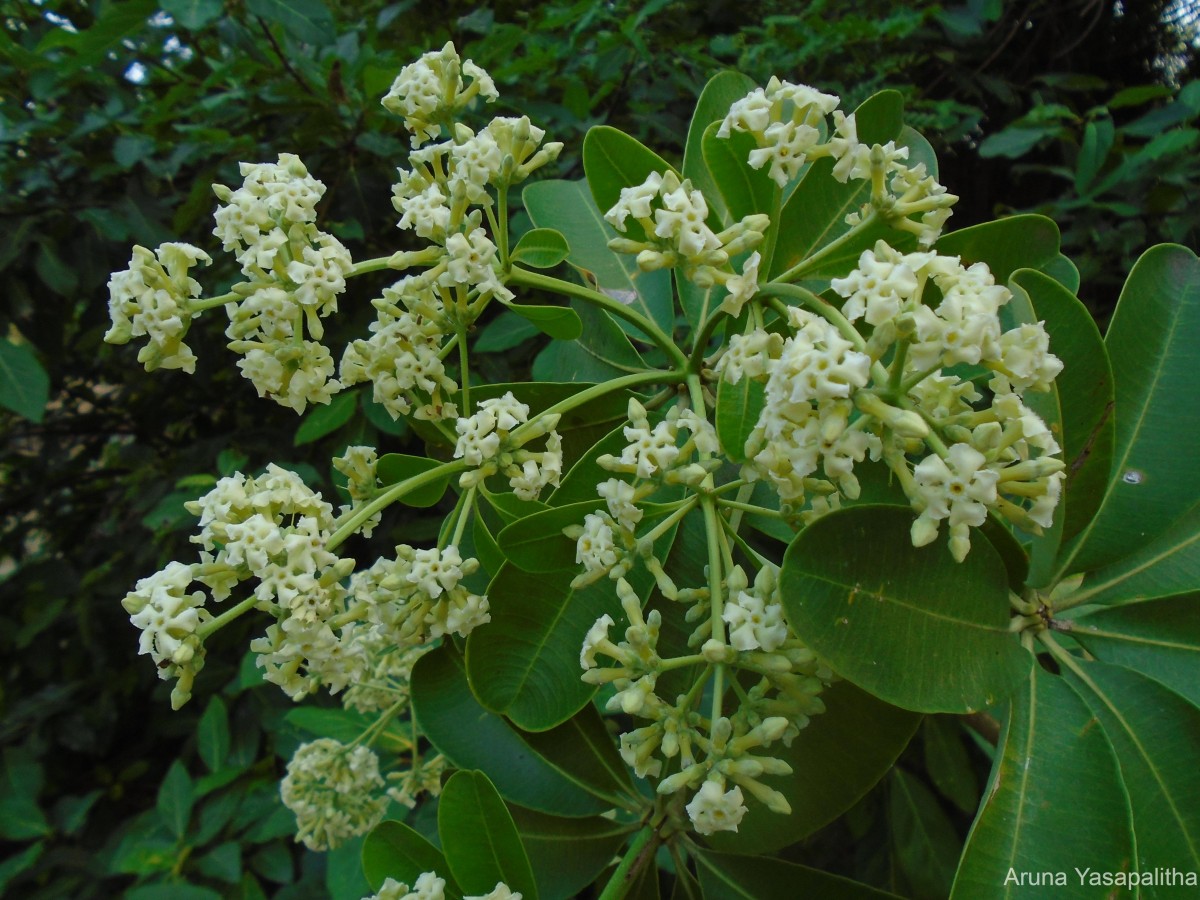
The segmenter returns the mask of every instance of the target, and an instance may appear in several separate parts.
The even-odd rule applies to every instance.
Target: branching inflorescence
[[[333,465],[348,478],[349,503],[337,510],[293,473],[271,466],[261,475],[234,474],[188,507],[199,519],[199,560],[173,563],[139,582],[124,602],[162,679],[176,679],[172,705],[185,703],[213,632],[253,609],[264,616],[264,633],[251,643],[264,677],[298,700],[323,686],[378,721],[351,745],[324,738],[298,750],[282,790],[307,845],[323,849],[369,829],[384,815],[388,795],[407,805],[438,789],[447,759],[427,749],[416,723],[393,772],[382,772],[371,746],[393,720],[407,716],[412,666],[433,647],[488,627],[489,598],[465,585],[482,564],[462,554],[466,525],[496,490],[527,502],[550,496],[569,465],[557,428],[564,413],[608,393],[626,399],[620,451],[591,457],[608,476],[596,484],[596,506],[564,531],[576,543],[574,589],[607,582],[620,603],[576,637],[584,682],[608,686],[603,706],[621,722],[620,755],[637,775],[655,782],[659,819],[702,834],[738,829],[751,796],[776,813],[788,813],[789,801],[768,782],[792,771],[779,754],[824,708],[821,692],[838,677],[789,625],[781,599],[779,564],[744,534],[745,516],[769,517],[794,530],[860,497],[863,466],[885,467],[915,510],[911,543],[929,545],[946,523],[951,554],[961,562],[971,549],[971,531],[992,513],[1031,533],[1049,526],[1064,478],[1059,446],[1022,396],[1048,389],[1061,367],[1040,324],[1002,325],[1010,292],[983,266],[931,250],[955,200],[903,146],[859,142],[855,116],[841,113],[837,97],[776,79],[733,104],[715,136],[748,135],[755,147],[744,162],[770,179],[776,217],[784,191],[825,159],[833,182],[867,185],[838,242],[874,229],[885,234],[815,293],[812,280],[829,245],[785,269],[772,260],[777,220],[761,212],[723,221],[696,185],[670,168],[623,187],[603,218],[617,231],[608,246],[647,273],[665,269],[716,299],[684,341],[594,288],[531,272],[513,262],[507,193],[560,152],[528,118],[495,118],[475,132],[459,120],[497,95],[490,77],[448,46],[404,68],[383,102],[410,131],[412,150],[392,194],[400,227],[426,242],[426,248],[356,263],[342,243],[316,226],[323,185],[290,153],[271,164],[243,164],[241,188],[217,187],[216,237],[239,261],[245,280],[207,300],[190,273],[208,254],[183,243],[135,249],[129,268],[110,281],[111,343],[145,335],[144,366],[194,371],[196,359],[183,340],[193,320],[218,305],[227,309],[229,348],[260,395],[300,412],[362,382],[390,416],[423,419],[441,435],[447,461],[392,484],[380,482],[375,448],[351,446]],[[621,317],[670,364],[587,389],[548,409],[535,410],[512,394],[472,402],[468,335],[485,311],[530,286],[552,290]],[[460,496],[435,547],[403,546],[365,568],[336,552],[352,533],[370,534],[389,505],[431,483],[456,478]],[[346,345],[338,365],[322,339],[350,279],[386,269],[405,273],[375,299],[370,334]],[[715,426],[714,394],[735,386],[753,387],[762,401],[734,446]],[[685,524],[704,534],[704,574],[685,584],[664,548]],[[673,609],[686,624],[685,646],[664,646],[663,613]],[[398,896],[409,889],[396,883],[378,896]]]

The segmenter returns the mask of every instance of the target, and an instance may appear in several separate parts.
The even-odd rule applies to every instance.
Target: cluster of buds
[[[210,264],[212,259],[200,249],[185,243],[165,243],[154,252],[136,245],[127,269],[113,274],[108,284],[111,326],[104,336],[106,343],[125,344],[133,337],[148,337],[148,344],[139,351],[138,359],[149,372],[159,368],[180,369],[190,374],[194,372],[196,357],[183,340],[197,311],[192,303],[201,294],[201,285],[187,273],[199,263]]]
[[[924,163],[907,166],[908,147],[897,147],[894,141],[871,145],[858,141],[855,117],[837,109],[841,99],[806,86],[771,78],[765,89],[759,87],[733,105],[717,131],[718,137],[729,138],[734,131],[752,135],[758,147],[749,153],[748,164],[758,170],[769,164],[768,174],[781,190],[801,175],[808,163],[825,157],[836,160],[831,173],[839,181],[870,180],[872,197],[864,210],[874,210],[894,227],[917,235],[923,247],[934,243],[958,198],[948,192],[926,170]],[[862,221],[863,211],[852,213],[845,220],[852,225]]]
[[[385,880],[378,893],[362,899],[365,900],[446,900],[446,881],[431,871],[420,874],[410,888],[407,884],[390,877]],[[523,895],[519,892],[513,892],[504,882],[498,882],[493,890],[484,895],[474,895],[464,896],[462,900],[522,900]]]
[[[981,262],[965,267],[958,258],[927,252],[902,254],[880,241],[847,277],[833,280],[831,290],[845,300],[836,322],[800,308],[788,309],[789,336],[757,329],[733,337],[714,371],[731,384],[747,377],[764,383],[765,404],[743,451],[751,458],[742,477],[768,479],[788,507],[800,511],[813,490],[819,500],[810,509],[829,510],[836,492],[853,500],[860,493],[854,466],[866,458],[886,460],[919,515],[911,534],[917,547],[935,540],[941,520],[949,521],[952,553],[961,561],[969,550],[969,528],[982,525],[990,509],[1032,533],[1049,526],[1064,475],[1060,449],[1044,422],[1021,401],[1026,390],[1048,390],[1063,364],[1049,352],[1047,335],[1040,323],[1024,323],[1004,332],[999,313],[1012,296]],[[963,364],[992,371],[988,406],[972,380],[953,370]]]
[[[563,461],[561,439],[554,429],[559,419],[558,415],[541,416],[530,422],[528,405],[517,401],[510,391],[503,396],[480,402],[475,415],[458,419],[456,429],[458,437],[453,457],[461,459],[471,468],[460,477],[460,486],[470,489],[498,472],[506,476],[515,494],[522,500],[535,500],[546,485],[558,486],[562,472]],[[526,443],[546,435],[545,449],[540,451],[525,449]]]
[[[614,238],[609,243],[609,248],[621,253],[635,254],[639,268],[644,271],[680,267],[685,277],[703,289],[720,284],[728,292],[721,307],[735,316],[757,289],[759,254],[755,253],[746,259],[741,273],[735,273],[729,263],[733,258],[759,245],[770,222],[766,215],[752,214],[717,234],[708,227],[709,210],[703,195],[686,179],[681,181],[673,170],[651,173],[640,186],[622,188],[618,202],[605,213],[605,218],[618,232],[627,233],[627,220],[632,219],[644,234],[644,240],[633,237]]]

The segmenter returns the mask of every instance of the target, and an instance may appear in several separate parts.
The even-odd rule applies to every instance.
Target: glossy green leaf
[[[195,799],[192,782],[184,766],[179,760],[175,760],[167,772],[160,786],[157,798],[157,809],[162,820],[174,836],[182,838],[187,829]]]
[[[1091,662],[1081,664],[1082,673],[1069,672],[1067,677],[1100,722],[1115,751],[1132,813],[1136,864],[1129,867],[1145,873],[1160,867],[1200,873],[1200,806],[1196,802],[1200,789],[1200,710],[1159,683],[1120,666]],[[1142,889],[1142,897],[1177,897],[1176,891]]]
[[[536,500],[524,500],[518,497],[512,491],[485,495],[488,503],[505,525],[535,513],[549,508],[549,504]]]
[[[246,0],[246,7],[250,13],[263,19],[268,23],[280,23],[289,35],[301,42],[318,46],[324,46],[332,43],[338,33],[331,13],[321,0]]]
[[[1200,595],[1192,594],[1089,612],[1073,621],[1070,634],[1092,654],[1104,662],[1121,665],[1154,678],[1200,707]]]
[[[747,458],[745,450],[746,441],[757,422],[765,403],[765,387],[761,382],[744,376],[736,385],[722,379],[718,385],[716,411],[716,430],[725,454],[735,462],[745,462]]]
[[[890,703],[923,712],[972,712],[1001,700],[1026,677],[1033,659],[1008,631],[1009,611],[1007,574],[1000,558],[985,540],[975,540],[965,561],[957,564],[949,553],[945,531],[931,546],[913,548],[910,535],[912,512],[898,507],[858,506],[828,514],[801,532],[786,553],[780,580],[784,606],[794,630],[838,673]]]
[[[55,59],[56,68],[63,74],[100,63],[130,35],[145,28],[147,19],[156,11],[156,4],[150,0],[131,0],[131,2],[109,5],[90,27],[80,30],[58,27],[48,31],[36,48],[36,52],[44,58],[47,51],[61,47],[70,49],[73,54],[65,59]]]
[[[522,737],[531,748],[559,772],[593,795],[619,806],[626,797],[636,794],[628,767],[620,755],[612,736],[598,710],[589,703],[564,723],[546,731],[522,733]]]
[[[459,768],[479,768],[487,773],[505,797],[526,807],[548,813],[576,817],[595,815],[611,808],[613,804],[592,796],[534,751],[521,735],[500,716],[487,711],[475,698],[468,683],[462,659],[453,648],[446,645],[422,657],[414,667],[412,678],[412,696],[418,722],[433,745]]]
[[[783,793],[793,809],[788,817],[771,813],[752,798],[746,798],[750,811],[740,823],[738,832],[713,834],[708,841],[719,850],[743,853],[767,853],[795,843],[822,828],[855,805],[887,774],[918,728],[922,716],[889,705],[846,682],[836,683],[822,695],[827,711],[813,718],[794,740],[791,747],[771,747],[771,754],[785,760],[796,774],[782,778],[765,778],[765,782]]]
[[[453,880],[443,853],[425,838],[402,822],[389,820],[377,824],[367,836],[362,846],[362,862],[363,872],[373,890],[378,891],[387,878],[393,878],[412,887],[418,877],[425,872],[435,872],[447,881],[447,893],[453,897],[461,897],[461,891]]]
[[[479,512],[477,506],[476,512],[472,518],[472,527],[471,531],[475,553],[481,564],[482,569],[488,574],[489,579],[495,575],[506,561],[506,557],[499,547],[487,523]]]
[[[1132,836],[1127,797],[1120,781],[1114,750],[1090,711],[1061,679],[1034,666],[1029,682],[1013,698],[983,805],[969,835],[952,890],[952,900],[972,900],[977,897],[1018,898],[1066,897],[1109,898],[1113,889],[1081,885],[1074,869],[1089,867],[1110,872],[1131,868]],[[1065,873],[1067,882],[1054,885],[1023,884],[1019,873]]]
[[[589,885],[607,866],[630,833],[630,826],[606,818],[564,819],[513,806],[510,810],[531,864],[540,894],[544,897],[562,898],[573,897]]]
[[[548,305],[544,306],[530,305],[506,304],[509,310],[527,320],[543,333],[557,340],[573,341],[581,336],[583,327],[579,314],[569,306],[558,306]]]
[[[529,573],[507,563],[496,576],[487,590],[492,619],[487,628],[474,631],[468,640],[467,663],[473,687],[484,706],[506,716],[525,730],[545,730],[566,720],[587,702],[596,689],[582,681],[579,657],[583,637],[601,615],[620,615],[620,606],[610,585],[600,582],[576,591],[570,587],[571,572]]]
[[[328,404],[313,404],[297,429],[293,441],[294,447],[310,443],[333,432],[349,421],[353,415],[357,402],[357,394],[352,391],[345,391],[335,395]]]
[[[49,396],[49,383],[48,376],[29,344],[14,344],[0,337],[0,405],[35,423],[42,421]]]
[[[973,767],[964,742],[962,729],[955,718],[941,716],[927,716],[924,721],[923,730],[925,768],[932,782],[939,792],[965,813],[974,814],[979,804],[980,794]]]
[[[1079,270],[1068,257],[1060,253],[1059,255],[1049,262],[1040,266],[1039,270],[1051,277],[1073,294],[1077,294],[1080,287],[1081,281]]]
[[[401,454],[391,453],[378,458],[376,469],[377,478],[383,486],[396,484],[423,474],[435,468],[441,464],[438,460]],[[426,508],[437,504],[445,493],[449,483],[449,476],[435,480],[403,495],[398,501],[406,505],[421,508]]]
[[[1086,123],[1083,139],[1076,162],[1075,173],[1075,189],[1078,194],[1085,195],[1103,166],[1114,139],[1115,131],[1112,119],[1105,116]]]
[[[570,251],[567,241],[562,233],[551,228],[535,228],[522,235],[509,257],[512,262],[526,265],[532,268],[552,268],[566,259]]]
[[[515,521],[504,528],[497,537],[498,544],[513,565],[525,572],[542,573],[576,568],[576,542],[563,534],[563,529],[571,525],[581,525],[586,515],[602,508],[603,502],[598,499],[551,508]]]
[[[810,897],[822,900],[884,900],[897,896],[840,876],[785,861],[759,856],[746,856],[708,851],[695,853],[704,900],[793,900]]]
[[[947,895],[953,880],[959,853],[959,841],[953,825],[941,808],[934,794],[918,779],[897,767],[893,772],[889,785],[888,821],[890,825],[895,858],[905,879],[911,887],[912,896],[921,900],[939,900]]]
[[[1111,467],[1113,440],[1113,410],[1112,377],[1104,344],[1090,314],[1077,298],[1049,276],[1029,269],[1020,269],[1008,281],[1014,297],[1010,303],[1019,322],[1043,322],[1049,336],[1051,351],[1063,361],[1064,366],[1049,392],[1028,391],[1023,400],[1044,419],[1062,448],[1066,471],[1062,497],[1055,511],[1054,525],[1042,537],[1034,539],[1032,585],[1045,586],[1053,574],[1053,563],[1060,544],[1080,532],[1097,510]]]
[[[984,537],[1001,558],[1007,572],[1009,587],[1018,594],[1024,589],[1030,566],[1028,553],[1006,522],[1001,521],[990,515],[979,529],[978,533]]]
[[[583,331],[581,341],[554,341],[541,352],[534,362],[532,373],[535,380],[557,382],[601,382],[634,372],[645,371],[649,368],[632,345],[627,335],[608,313],[579,300],[573,300],[571,306],[580,319]]]
[[[566,261],[587,273],[585,282],[612,297],[631,304],[634,308],[670,331],[673,325],[673,308],[669,271],[640,273],[633,255],[615,253],[608,249],[607,241],[619,235],[603,218],[586,181],[545,180],[531,184],[523,191],[522,200],[531,218],[538,227],[552,228],[563,234],[571,250]]]
[[[733,130],[727,137],[718,137],[719,123],[714,121],[704,131],[701,145],[705,165],[712,174],[731,222],[736,222],[753,213],[770,214],[779,187],[770,177],[766,166],[756,170],[749,165],[748,159],[751,152],[758,147],[753,135]]]
[[[221,768],[228,754],[230,745],[230,735],[228,715],[226,708],[220,697],[212,697],[196,728],[197,750],[202,760],[212,773]]]
[[[532,900],[537,900],[538,894],[530,864],[511,816],[495,787],[481,771],[459,771],[450,777],[439,798],[438,817],[438,833],[450,872],[466,894],[479,895],[491,892],[499,882],[504,882],[510,890]]]
[[[964,267],[981,261],[987,264],[997,284],[1005,284],[1014,271],[1020,268],[1038,269],[1049,264],[1059,256],[1060,236],[1058,227],[1052,220],[1040,215],[1022,214],[976,225],[943,235],[935,245],[935,251],[942,255],[960,256]]]
[[[497,353],[511,350],[540,333],[532,323],[514,313],[505,310],[484,326],[472,349],[479,353]]]
[[[1112,477],[1099,512],[1063,556],[1060,573],[1087,571],[1114,563],[1137,552],[1180,523],[1187,522],[1193,527],[1173,532],[1173,545],[1157,547],[1157,564],[1179,553],[1195,556],[1194,546],[1200,539],[1195,513],[1200,504],[1200,470],[1182,449],[1200,445],[1200,417],[1186,414],[1179,403],[1195,393],[1195,374],[1200,365],[1200,262],[1192,251],[1176,245],[1163,245],[1147,251],[1137,262],[1125,285],[1105,341],[1111,361],[1115,388],[1115,444]],[[1143,567],[1130,573],[1121,592],[1134,597]],[[1192,590],[1194,582],[1179,589]]]
[[[690,123],[684,155],[682,172],[704,196],[709,206],[711,215],[715,215],[723,227],[732,223],[732,218],[728,213],[716,181],[705,162],[702,146],[703,135],[711,123],[723,121],[733,103],[743,98],[755,88],[754,80],[743,74],[729,69],[713,76],[702,90]]]
[[[848,215],[859,211],[870,196],[870,184],[859,179],[842,184],[833,177],[834,160],[827,158],[816,161],[809,167],[784,204],[778,225],[778,236],[769,275],[774,277],[809,260],[804,269],[805,277],[822,279],[844,275],[850,271],[863,251],[872,247],[880,238],[902,251],[915,246],[915,238],[878,221],[857,231],[853,239],[830,250],[824,248],[852,230],[845,220]],[[855,109],[858,137],[865,143],[903,142],[903,98],[898,92],[888,90],[876,94]],[[912,131],[923,151],[924,139]]]

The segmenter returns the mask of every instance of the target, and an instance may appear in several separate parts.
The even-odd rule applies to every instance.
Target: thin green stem
[[[467,465],[464,461],[455,459],[393,485],[356,511],[333,532],[325,546],[326,550],[333,551],[369,519],[375,514],[411,492],[445,477],[449,477],[465,469]]]
[[[685,380],[687,374],[682,371],[656,371],[634,373],[596,384],[568,397],[539,414],[539,419],[552,414],[562,414],[598,398],[610,393],[645,384],[670,383],[678,383]],[[518,427],[510,434],[510,440],[513,445],[520,445],[524,433],[529,431],[536,420]]]
[[[389,264],[393,256],[389,256],[381,257],[360,261],[353,264],[347,276],[347,278],[391,268]]]
[[[457,329],[457,341],[459,352],[459,358],[460,368],[459,379],[461,383],[462,405],[462,416],[471,417],[470,382],[469,355],[467,345],[465,325],[460,322]]]
[[[581,299],[631,323],[641,331],[668,356],[679,369],[686,369],[688,365],[687,357],[669,336],[664,333],[656,323],[603,293],[577,284],[517,267],[510,269],[509,283],[537,289],[542,289]]]
[[[776,278],[774,282],[794,282],[817,267],[821,263],[836,252],[840,252],[845,245],[858,240],[861,233],[874,225],[878,217],[877,213],[873,208],[860,222],[845,233]]]
[[[506,269],[509,264],[508,210],[507,204],[508,184],[502,184],[497,191],[497,214],[498,222],[496,231],[501,263]]]
[[[202,641],[210,635],[253,608],[260,602],[259,598],[252,596],[245,599],[218,616],[198,626],[195,633]]]
[[[793,300],[824,318],[838,329],[846,339],[850,341],[859,352],[866,352],[866,341],[840,310],[811,291],[799,286],[775,282],[771,282],[760,287],[759,294],[766,297],[777,297]]]
[[[455,546],[459,546],[465,531],[465,525],[469,518],[474,505],[474,500],[477,488],[473,487],[465,492],[455,510],[458,516],[451,542]]]
[[[660,840],[658,836],[657,829],[648,824],[635,836],[600,896],[598,900],[622,900],[628,893],[644,866],[652,862]]]
[[[223,295],[211,298],[194,299],[188,301],[188,309],[194,315],[204,311],[238,301],[244,298],[236,292],[230,292]]]
[[[759,506],[752,504],[722,498],[718,498],[717,501],[720,506],[753,514],[758,515],[781,519],[785,518],[782,512]]]

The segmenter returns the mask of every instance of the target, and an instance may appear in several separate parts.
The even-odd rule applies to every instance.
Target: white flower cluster
[[[756,677],[735,714],[709,722],[694,710],[695,692],[668,704],[656,691],[661,674],[679,664],[659,657],[658,642],[663,618],[657,609],[643,616],[642,600],[623,576],[616,579],[616,588],[628,626],[618,643],[608,635],[616,623],[610,615],[601,616],[586,635],[579,653],[584,682],[613,685],[615,692],[607,701],[607,710],[650,720],[650,724],[621,734],[621,755],[639,777],[662,778],[656,790],[663,795],[687,789],[697,791],[686,808],[696,831],[705,835],[718,830],[735,830],[745,812],[743,788],[774,811],[786,814],[791,809],[783,795],[759,781],[759,776],[788,774],[792,769],[783,761],[750,753],[779,740],[788,745],[813,716],[825,710],[819,696],[834,676],[788,629],[778,594],[778,569],[767,564],[757,575],[752,589],[742,567],[733,566],[721,588],[726,599],[721,618],[730,626],[729,642],[712,638],[708,589],[682,590],[660,583],[663,594],[673,600],[691,602],[687,621],[701,620],[688,642],[692,646],[702,645],[701,656],[708,664],[742,668]],[[600,654],[614,661],[609,667],[598,664]],[[726,791],[727,779],[736,784]],[[663,777],[677,763],[676,772]]]
[[[649,413],[636,399],[631,398],[628,405],[628,424],[623,431],[628,443],[619,457],[605,454],[597,459],[599,465],[611,472],[634,476],[634,482],[611,478],[597,485],[597,493],[606,503],[606,507],[586,516],[583,525],[566,529],[565,533],[577,542],[577,561],[585,568],[573,581],[575,587],[585,586],[606,575],[615,580],[626,574],[633,562],[632,552],[637,544],[636,531],[644,514],[637,504],[667,483],[696,484],[706,476],[711,466],[695,461],[697,455],[707,458],[720,450],[715,430],[706,419],[686,407],[674,406],[664,417],[651,424]],[[669,583],[651,556],[646,558],[664,587]]]
[[[727,139],[733,132],[744,132],[754,137],[758,148],[750,152],[747,163],[756,170],[769,165],[768,174],[781,189],[801,175],[808,162],[823,158],[834,158],[833,176],[843,183],[853,179],[871,180],[872,194],[870,205],[894,227],[916,234],[924,247],[935,242],[957,199],[928,174],[923,163],[907,166],[908,147],[897,147],[894,143],[868,145],[858,141],[855,117],[839,111],[840,97],[772,77],[765,88],[758,88],[732,105],[717,134]],[[861,213],[852,213],[847,219],[852,225],[861,220]],[[832,134],[826,117],[832,115]]]
[[[618,202],[605,213],[605,219],[619,232],[626,233],[628,218],[637,221],[646,239],[617,238],[609,241],[609,247],[617,252],[637,254],[637,264],[644,271],[681,266],[685,278],[704,288],[721,285],[727,292],[720,308],[736,316],[757,290],[758,269],[761,259],[757,252],[746,259],[740,274],[734,272],[729,263],[734,257],[759,245],[770,222],[766,215],[750,215],[720,233],[713,232],[707,223],[709,211],[705,198],[687,179],[681,181],[674,171],[651,173],[641,185],[622,188]]]
[[[411,144],[415,148],[439,136],[442,124],[447,124],[478,95],[491,102],[499,98],[494,83],[487,73],[470,60],[461,61],[452,43],[447,43],[441,50],[425,53],[417,61],[402,68],[382,102],[388,110],[404,117],[406,128],[412,133]],[[464,87],[462,75],[471,79],[470,84]]]
[[[347,746],[329,737],[300,745],[289,763],[281,787],[282,801],[295,814],[297,822],[297,838],[312,850],[328,850],[368,831],[382,820],[388,803],[385,781],[380,773],[377,756],[366,746]]]
[[[844,299],[842,310],[846,331],[806,309],[789,309],[790,337],[757,330],[733,338],[715,370],[730,384],[746,377],[765,383],[765,406],[744,450],[752,458],[743,476],[768,478],[788,506],[801,509],[809,489],[826,496],[812,507],[821,512],[836,504],[835,490],[852,499],[860,492],[853,466],[867,457],[887,460],[919,515],[912,532],[915,546],[934,541],[941,520],[949,521],[953,556],[961,560],[969,550],[969,527],[982,525],[990,509],[1031,532],[1049,526],[1064,476],[1059,447],[1044,422],[1021,401],[1025,390],[1048,390],[1063,364],[1049,352],[1048,337],[1041,324],[1024,323],[1004,332],[999,313],[1012,296],[981,262],[965,267],[959,259],[928,252],[901,254],[880,240],[847,277],[832,280],[832,290]],[[963,376],[950,368],[966,365],[990,370],[990,403],[985,407],[970,373]],[[923,454],[914,466],[905,457]],[[890,358],[890,370],[879,364]]]
[[[194,372],[196,357],[183,340],[196,313],[190,302],[201,295],[201,285],[187,273],[198,263],[211,264],[211,258],[198,248],[186,243],[165,243],[154,252],[136,245],[127,269],[113,274],[108,284],[111,327],[104,336],[106,343],[125,344],[133,337],[148,337],[148,344],[139,351],[138,359],[149,372],[159,368],[181,369],[190,374]]]
[[[242,356],[238,366],[262,396],[268,396],[283,405],[302,413],[308,403],[326,403],[342,387],[333,377],[335,366],[329,349],[319,342],[323,336],[322,318],[334,312],[353,264],[349,252],[335,237],[316,228],[316,205],[326,189],[293,154],[280,154],[277,163],[241,164],[243,184],[237,191],[220,184],[212,186],[223,205],[217,209],[214,235],[221,239],[225,250],[235,252],[248,281],[234,287],[242,300],[228,305],[230,348]]]
[[[462,459],[472,468],[460,477],[460,486],[469,488],[498,472],[506,476],[513,491],[521,500],[535,500],[546,485],[559,485],[563,463],[561,438],[554,429],[559,419],[558,415],[544,416],[529,422],[529,405],[517,401],[511,391],[501,397],[481,401],[474,416],[457,419],[456,428],[458,437],[453,457]],[[524,450],[525,444],[544,435],[547,440],[543,451]]]
[[[526,118],[495,118],[477,134],[460,122],[450,129],[450,139],[430,145],[476,95],[495,100],[496,91],[487,73],[469,61],[461,62],[451,43],[404,69],[383,101],[385,107],[404,116],[415,148],[393,189],[393,204],[400,216],[398,226],[431,243],[424,250],[396,253],[389,262],[393,268],[425,267],[422,272],[401,279],[374,304],[380,314],[371,327],[372,337],[348,345],[339,370],[343,386],[370,380],[375,398],[394,418],[414,412],[420,418],[438,420],[458,418],[458,407],[447,399],[458,391],[458,384],[447,373],[442,359],[468,331],[491,297],[506,302],[514,297],[502,278],[499,251],[483,226],[483,209],[494,205],[489,189],[506,190],[558,156],[561,143],[542,144],[545,133]],[[464,88],[462,78],[464,74],[473,80]]]
[[[446,900],[445,888],[447,883],[434,872],[425,872],[418,876],[410,890],[408,885],[390,877],[385,880],[378,893],[362,899],[365,900]],[[519,892],[513,892],[504,882],[498,882],[493,890],[484,895],[476,895],[464,896],[463,900],[522,900],[523,895]]]

